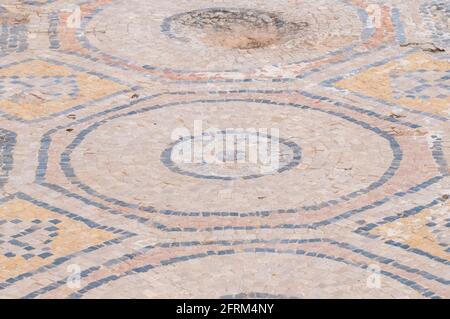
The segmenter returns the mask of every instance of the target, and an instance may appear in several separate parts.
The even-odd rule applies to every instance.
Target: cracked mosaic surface
[[[450,100],[449,11],[446,1],[286,0],[275,1],[207,0],[179,1],[98,0],[2,0],[0,12],[0,298],[450,298],[450,170]],[[251,162],[246,153],[256,138],[262,144],[280,146],[274,158],[280,166],[268,166],[261,161]],[[236,147],[208,157],[221,139]],[[175,161],[180,155],[200,156],[201,161]],[[199,120],[206,131],[196,131]]]

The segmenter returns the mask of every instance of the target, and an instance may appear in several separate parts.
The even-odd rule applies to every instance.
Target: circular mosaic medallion
[[[356,8],[345,1],[335,0],[300,1],[296,0],[264,1],[253,2],[224,0],[220,2],[220,6],[213,6],[209,0],[195,0],[182,2],[168,1],[161,2],[133,0],[118,0],[101,6],[90,15],[86,16],[82,26],[82,31],[78,36],[81,44],[92,52],[105,54],[110,57],[118,58],[123,62],[154,70],[169,70],[178,72],[247,70],[255,68],[292,63],[321,57],[338,50],[351,47],[361,42],[364,26]]]
[[[153,207],[158,210],[240,212],[315,207],[335,204],[367,193],[381,186],[394,175],[401,159],[401,152],[397,143],[391,136],[367,124],[339,114],[296,104],[291,105],[267,100],[255,101],[250,99],[214,100],[170,103],[156,107],[149,106],[127,114],[102,121],[84,129],[62,155],[62,168],[71,182],[90,194],[125,207]],[[256,163],[235,164],[241,155],[235,152],[215,155],[227,159],[229,166],[194,163],[170,164],[171,147],[180,148],[187,140],[179,141],[179,137],[172,135],[181,128],[186,130],[196,139],[203,134],[196,132],[195,123],[201,119],[203,133],[214,127],[223,132],[229,129],[278,129],[280,138],[280,167],[261,173]],[[301,162],[299,156],[299,144],[301,148]],[[267,134],[265,141],[274,134]]]
[[[281,172],[291,169],[299,164],[301,153],[300,147],[295,143],[280,138],[252,132],[238,131],[229,130],[224,132],[206,133],[201,136],[194,137],[190,136],[182,138],[176,142],[162,153],[161,160],[169,169],[176,173],[199,178],[228,180],[239,179],[250,179]]]

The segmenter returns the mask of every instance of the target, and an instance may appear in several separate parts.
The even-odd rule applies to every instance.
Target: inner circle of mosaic
[[[249,131],[228,129],[224,131],[218,131],[205,133],[200,136],[192,136],[182,137],[169,148],[163,151],[161,155],[161,162],[174,172],[198,178],[230,180],[242,178],[247,179],[258,178],[270,174],[281,173],[298,165],[301,157],[301,148],[293,142],[259,133],[254,129]]]

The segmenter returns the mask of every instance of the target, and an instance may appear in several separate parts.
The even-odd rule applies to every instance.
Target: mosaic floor
[[[450,3],[445,0],[281,0],[273,1],[215,0],[165,1],[147,0],[0,0],[0,298],[450,298],[450,24]],[[276,167],[238,161],[242,153],[224,153],[221,162],[174,162],[174,155],[199,141],[204,158],[211,127],[234,139],[242,136],[237,129],[275,129],[279,134],[254,135],[281,150]]]

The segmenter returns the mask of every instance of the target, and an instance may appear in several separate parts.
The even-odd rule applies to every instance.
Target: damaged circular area
[[[220,47],[234,49],[258,49],[285,42],[295,36],[299,35],[308,28],[309,24],[306,22],[295,22],[285,21],[275,13],[258,10],[230,8],[211,8],[191,11],[184,13],[175,15],[170,17],[163,22],[162,29],[169,37],[186,42],[193,41],[200,42],[209,46]]]
[[[264,5],[253,5],[247,1],[223,0],[218,4],[205,0],[151,2],[136,0],[115,0],[87,18],[82,31],[84,35],[79,38],[81,45],[95,55],[104,54],[120,59],[127,63],[140,66],[158,73],[164,69],[163,76],[184,78],[192,81],[194,72],[201,77],[253,77],[260,74],[265,77],[292,77],[298,75],[296,63],[320,58],[341,50],[345,50],[361,43],[365,24],[355,7],[341,0],[315,0],[314,2],[294,0],[264,1]]]

